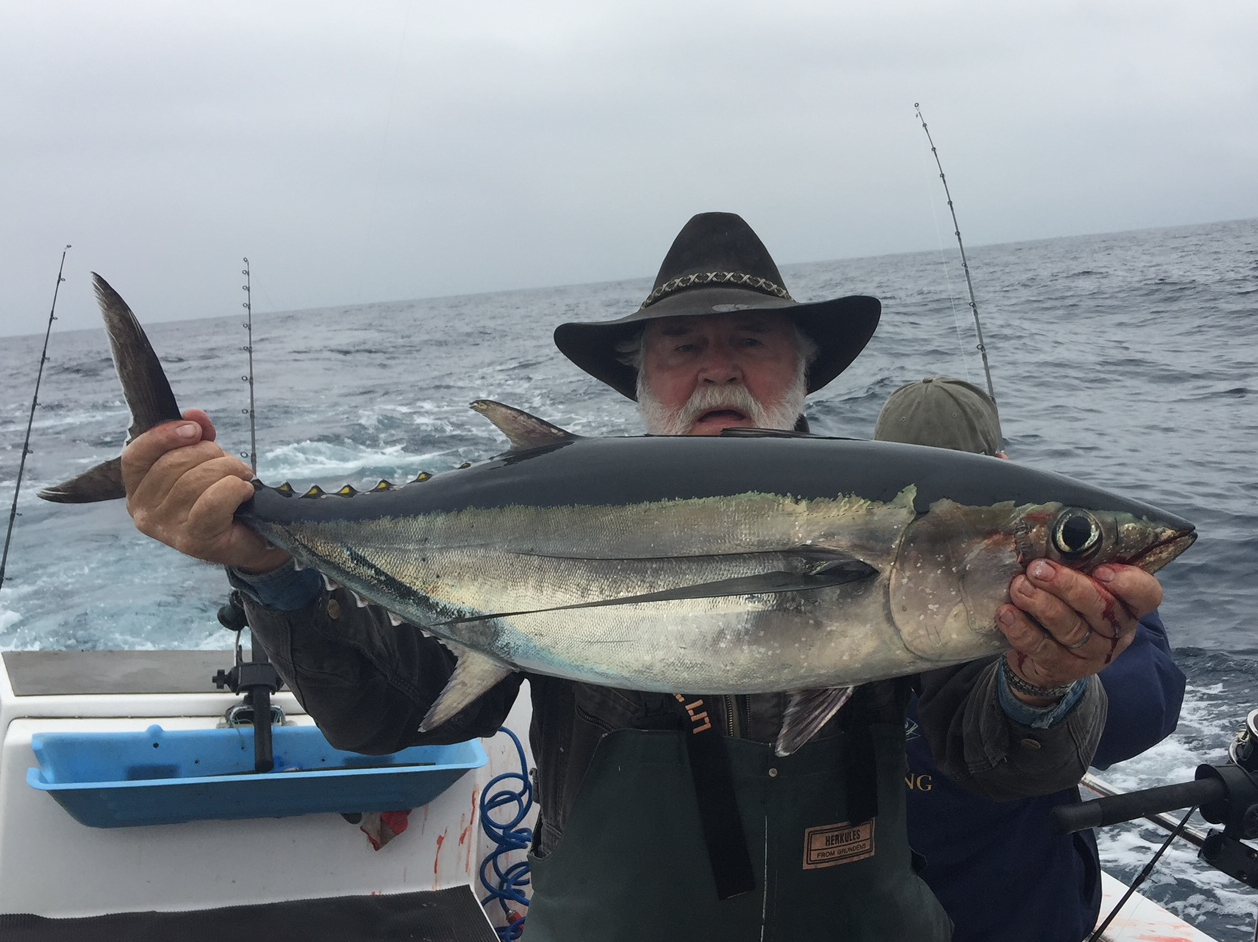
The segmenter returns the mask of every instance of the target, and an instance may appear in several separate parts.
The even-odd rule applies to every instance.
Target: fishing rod
[[[249,385],[249,407],[243,410],[249,417],[250,433],[250,453],[241,453],[241,457],[248,458],[255,477],[257,473],[256,423],[255,410],[252,323],[251,296],[251,277],[248,257],[243,257],[245,268],[241,271],[247,280],[241,289],[246,292],[246,300],[242,305],[246,311],[246,321],[243,326],[248,332],[248,343],[243,349],[248,353],[248,373],[241,378]]]
[[[38,404],[38,396],[44,365],[48,360],[47,351],[53,321],[55,320],[55,309],[60,285],[64,280],[63,273],[66,254],[71,246],[67,244],[63,250],[54,291],[51,308],[38,370],[26,433],[19,462],[12,505],[10,512],[3,553],[0,557],[0,589],[3,584],[13,529],[15,522],[22,479],[27,455],[31,453],[29,446],[32,432],[34,415]]]
[[[970,299],[969,305],[973,315],[977,337],[977,349],[981,355],[989,395],[996,400],[985,343],[984,344],[978,309],[970,273],[954,206],[937,150],[920,109],[920,104],[915,102],[915,112],[926,135],[939,172],[939,177],[943,185],[954,227],[954,233],[958,243],[962,265]]]
[[[229,670],[219,670],[211,680],[220,689],[226,688],[237,694],[243,693],[243,702],[227,709],[225,716],[228,726],[252,725],[254,733],[255,772],[264,773],[273,771],[274,765],[272,726],[284,723],[283,710],[270,699],[280,688],[283,682],[252,630],[250,660],[244,661],[241,639],[243,630],[250,626],[238,591],[233,590],[217,615],[220,625],[235,633],[234,666]],[[240,452],[241,457],[249,460],[253,473],[257,474],[256,419],[255,407],[250,265],[248,258],[244,257],[244,283],[246,320],[242,326],[248,331],[248,343],[243,349],[248,355],[248,373],[240,378],[249,385],[249,406],[241,411],[250,417],[250,452]]]

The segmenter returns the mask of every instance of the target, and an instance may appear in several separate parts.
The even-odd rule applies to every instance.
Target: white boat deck
[[[337,813],[104,828],[81,825],[53,797],[28,785],[27,772],[38,764],[31,740],[38,733],[141,732],[156,724],[166,731],[215,729],[240,696],[214,690],[209,680],[215,670],[232,666],[232,652],[177,652],[5,653],[0,687],[0,912],[64,918],[125,912],[205,910],[246,904],[339,897],[402,894],[471,886],[477,896],[483,895],[477,875],[480,862],[495,846],[480,831],[478,799],[485,783],[501,772],[519,770],[515,748],[505,736],[484,742],[490,763],[467,773],[431,802],[411,813],[407,830],[377,851],[359,828]],[[272,700],[284,710],[289,724],[313,725],[291,694],[281,691]]]

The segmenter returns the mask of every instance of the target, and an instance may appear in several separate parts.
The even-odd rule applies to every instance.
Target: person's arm
[[[1140,754],[1171,734],[1176,729],[1187,680],[1172,658],[1165,628],[1156,611],[1142,619],[1133,642],[1124,654],[1098,675],[1108,694],[1109,706],[1107,719],[1092,765],[1100,770]]]
[[[939,769],[958,783],[995,801],[1053,793],[1076,784],[1087,770],[1100,737],[1106,714],[1106,693],[1100,682],[1092,677],[1077,681],[1083,687],[1073,707],[1055,723],[1042,729],[1013,719],[1001,704],[1001,656],[921,674],[918,710],[919,722]]]
[[[447,682],[457,659],[437,641],[410,624],[392,625],[386,613],[374,605],[359,608],[352,595],[339,588],[329,593],[311,570],[295,573],[288,567],[262,581],[261,589],[237,572],[230,579],[241,591],[248,624],[288,686],[335,748],[369,754],[384,754],[414,745],[451,743],[495,734],[512,706],[524,675],[512,674],[468,708],[434,730],[420,735],[417,727]],[[290,604],[300,602],[303,589],[299,581],[308,574],[314,578],[313,595],[306,603],[288,612],[260,603],[258,596],[277,598],[287,582]]]
[[[1155,611],[1163,595],[1156,578],[1136,567],[1108,564],[1086,574],[1038,559],[1010,583],[1010,602],[998,609],[998,624],[1013,650],[998,658],[922,675],[918,716],[935,758],[944,772],[965,786],[996,800],[1051,793],[1076,784],[1094,759],[1108,712],[1108,694],[1097,675],[1120,661],[1137,636],[1140,618]]]

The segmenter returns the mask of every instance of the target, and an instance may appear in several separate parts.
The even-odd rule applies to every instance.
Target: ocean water
[[[1224,223],[977,247],[967,251],[1009,452],[1014,459],[1144,499],[1194,521],[1199,543],[1161,574],[1167,595],[1162,612],[1190,686],[1179,729],[1166,743],[1102,776],[1122,789],[1191,780],[1197,764],[1224,762],[1228,743],[1258,700],[1258,636],[1249,626],[1258,602],[1258,534],[1254,462],[1258,432],[1258,219]],[[634,405],[580,372],[554,350],[550,332],[561,321],[611,319],[635,309],[651,287],[647,277],[623,282],[258,315],[253,324],[258,472],[268,484],[368,486],[446,470],[498,453],[505,445],[496,430],[467,407],[476,397],[502,400],[584,435],[638,434]],[[117,453],[129,422],[102,330],[53,332],[0,603],[0,649],[223,648],[232,640],[214,619],[227,587],[221,571],[182,557],[136,533],[120,503],[67,508],[38,501],[34,492]],[[783,266],[786,284],[800,301],[859,292],[883,299],[883,319],[874,340],[848,371],[810,399],[809,415],[816,433],[868,438],[885,397],[902,383],[942,372],[985,384],[963,277],[955,250]],[[244,320],[234,313],[220,318],[148,326],[182,407],[203,407],[215,418],[222,443],[247,454],[250,447]],[[1157,867],[1145,891],[1223,941],[1251,940],[1258,894],[1196,860],[1193,847],[1176,845]],[[10,507],[43,336],[5,338],[0,347],[0,499]],[[1154,827],[1128,823],[1100,832],[1107,867],[1121,877],[1132,878],[1163,837]],[[62,292],[91,292],[87,273],[70,271]]]

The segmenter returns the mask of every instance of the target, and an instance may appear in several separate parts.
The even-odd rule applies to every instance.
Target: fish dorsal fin
[[[578,436],[522,410],[491,400],[474,400],[469,406],[494,424],[510,441],[514,450],[523,450],[575,440]]]
[[[419,728],[419,732],[426,732],[439,726],[473,703],[513,672],[512,668],[498,660],[479,653],[456,643],[442,639],[442,644],[455,653],[458,659],[454,670],[440,694],[427,713]]]
[[[805,744],[847,703],[856,688],[851,686],[799,690],[790,694],[779,734],[775,742],[775,754],[782,757],[792,754]]]

